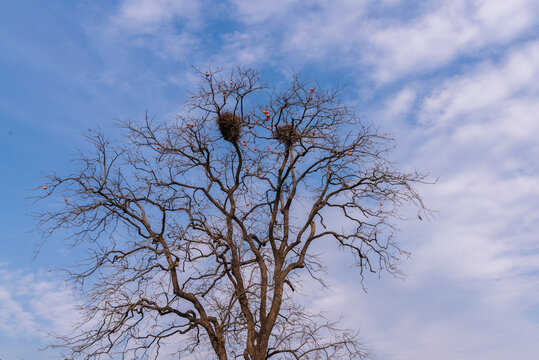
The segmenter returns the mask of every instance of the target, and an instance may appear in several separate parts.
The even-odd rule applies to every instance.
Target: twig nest
[[[230,142],[234,142],[239,140],[239,137],[241,133],[241,119],[233,113],[229,112],[223,112],[218,116],[217,121],[218,126],[221,133],[224,139]]]
[[[287,146],[291,145],[299,139],[299,136],[296,130],[293,125],[289,124],[285,124],[287,125],[277,126],[274,132],[274,138],[276,139]]]

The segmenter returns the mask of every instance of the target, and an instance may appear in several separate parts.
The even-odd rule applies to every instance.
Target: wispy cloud
[[[278,72],[289,66],[301,70],[317,63],[324,72],[317,75],[342,79],[342,71],[352,83],[349,89],[368,88],[370,99],[351,99],[371,107],[361,110],[368,120],[379,121],[396,140],[398,164],[440,176],[438,184],[420,187],[428,206],[438,211],[431,221],[400,222],[398,238],[403,248],[412,251],[412,259],[402,264],[409,278],[404,283],[387,277],[366,279],[367,295],[333,244],[325,244],[323,259],[331,264],[330,282],[333,291],[322,297],[313,282],[305,282],[303,288],[313,309],[333,309],[338,317],[342,311],[348,325],[361,328],[364,339],[381,360],[436,359],[441,360],[532,359],[536,355],[539,330],[539,250],[537,233],[539,192],[539,120],[539,44],[537,34],[539,3],[534,0],[495,1],[483,0],[428,1],[412,6],[405,0],[345,0],[302,2],[297,0],[204,2],[192,0],[123,0],[87,22],[89,42],[82,42],[62,59],[56,57],[62,48],[83,38],[80,34],[72,39],[67,28],[54,28],[64,36],[57,39],[57,47],[44,46],[39,35],[33,44],[23,37],[0,37],[12,54],[23,53],[25,59],[36,63],[35,83],[43,72],[51,74],[41,86],[49,92],[34,95],[48,100],[32,108],[64,110],[43,117],[50,119],[77,117],[89,97],[98,99],[82,111],[94,117],[93,108],[108,106],[116,115],[120,106],[140,113],[148,106],[160,109],[172,119],[180,91],[196,81],[186,65],[246,63]],[[53,275],[6,262],[0,265],[0,339],[44,341],[44,330],[63,333],[76,316],[74,296]],[[62,71],[73,66],[64,76],[73,88],[91,88],[75,102],[70,90],[62,93],[50,90]],[[9,107],[17,110],[17,118],[51,128],[36,112],[29,115],[17,100]],[[51,127],[56,131],[74,125],[66,120]],[[73,103],[74,111],[68,114],[62,103]],[[24,147],[31,148],[36,141],[26,138]],[[27,96],[26,88],[21,88],[19,97]]]
[[[182,60],[189,58],[189,54],[197,47],[198,42],[197,29],[204,25],[204,20],[201,7],[202,2],[187,0],[176,1],[168,0],[159,0],[155,1],[143,0],[124,0],[115,12],[110,15],[107,22],[103,24],[103,29],[97,30],[101,38],[101,42],[113,42],[123,48],[127,46],[135,46],[149,48],[161,57],[176,60]]]
[[[469,1],[460,0],[448,2],[430,2],[424,13],[403,23],[397,19],[384,19],[372,21],[367,36],[371,51],[364,52],[363,59],[374,68],[376,77],[379,81],[386,82],[416,72],[422,72],[446,65],[462,55],[473,56],[478,51],[490,45],[504,45],[537,24],[538,3],[531,0],[521,0],[509,2],[500,2],[484,0]]]
[[[409,276],[405,284],[388,280],[368,282],[369,294],[360,296],[360,288],[344,275],[333,284],[346,283],[344,297],[350,297],[349,304],[337,308],[361,309],[351,317],[362,326],[363,334],[383,359],[479,359],[534,358],[536,347],[533,337],[539,330],[537,307],[539,300],[539,247],[535,227],[539,220],[536,204],[539,200],[539,168],[534,160],[539,156],[537,110],[539,67],[537,41],[511,47],[501,59],[480,63],[437,84],[424,85],[419,92],[411,85],[387,100],[386,123],[395,125],[398,138],[414,140],[398,142],[406,162],[441,177],[436,185],[420,187],[428,206],[438,210],[433,221],[402,224],[401,245],[412,251],[413,259],[404,266]],[[422,122],[407,122],[418,117]]]
[[[501,58],[482,61],[457,74],[453,73],[439,81],[414,82],[386,97],[382,108],[371,115],[397,138],[399,164],[418,168],[440,178],[437,184],[419,187],[428,206],[438,211],[430,221],[410,221],[399,223],[402,232],[397,235],[401,246],[412,251],[412,259],[402,264],[408,277],[404,283],[384,276],[380,279],[367,278],[368,293],[364,294],[357,278],[353,278],[343,264],[345,255],[326,249],[324,259],[331,263],[331,291],[314,301],[313,305],[317,310],[330,309],[335,317],[344,312],[347,325],[361,327],[361,335],[380,359],[404,360],[422,358],[442,360],[459,359],[488,360],[514,358],[533,358],[536,354],[536,335],[539,331],[539,244],[536,229],[539,219],[536,205],[539,201],[539,167],[535,160],[539,155],[539,124],[537,120],[539,92],[539,42],[530,42],[509,46]]]
[[[124,0],[121,4],[116,14],[111,17],[112,23],[121,29],[131,34],[152,34],[169,27],[173,21],[186,22],[190,25],[198,23],[200,15],[200,2],[188,0],[182,0],[178,1],[170,0]]]
[[[277,22],[281,22],[286,15],[286,14],[290,14],[291,10],[300,6],[304,7],[309,5],[298,0],[277,0],[273,1],[257,0],[250,1],[234,0],[229,0],[230,5],[233,10],[235,18],[239,23],[252,24],[266,24],[271,25]]]
[[[77,301],[73,293],[59,283],[57,278],[53,278],[49,273],[41,271],[36,272],[29,269],[20,269],[9,263],[2,263],[0,267],[0,335],[7,337],[16,338],[23,337],[30,338],[34,337],[43,340],[47,338],[47,332],[60,333],[68,331],[77,315],[75,309]]]
[[[330,2],[321,1],[308,4],[292,0],[281,0],[273,2],[254,1],[250,2],[232,0],[215,6],[191,0],[173,1],[124,0],[105,26],[103,41],[114,41],[150,48],[161,57],[173,60],[200,61],[205,55],[207,60],[228,63],[232,61],[262,65],[322,63],[359,69],[362,76],[367,75],[382,85],[412,74],[423,74],[449,64],[462,56],[480,57],[492,50],[492,46],[507,45],[537,25],[538,2],[531,0],[517,0],[509,2],[496,2],[484,0],[430,1],[404,17],[399,15],[408,6],[400,1],[381,2],[340,0]],[[215,25],[219,28],[209,33],[218,38],[210,39],[204,32]],[[223,27],[223,22],[236,25]],[[212,52],[203,45],[212,45]]]
[[[371,1],[355,1],[343,0],[328,2],[323,1],[312,4],[299,4],[292,0],[279,2],[279,6],[263,6],[258,3],[232,2],[238,22],[246,26],[241,34],[246,39],[264,39],[266,46],[272,49],[272,61],[278,55],[283,61],[294,62],[300,57],[302,63],[331,61],[331,65],[371,69],[370,74],[374,80],[380,83],[387,83],[411,74],[432,71],[451,63],[462,56],[483,56],[480,52],[493,46],[506,45],[537,25],[537,12],[539,7],[534,0],[519,0],[512,2],[497,2],[482,0],[467,1],[463,0],[449,2],[437,1],[428,2],[409,16],[403,17],[398,14],[409,5],[398,2],[375,3]],[[244,51],[248,52],[255,42],[243,40]],[[241,36],[237,34],[229,40],[234,41]]]
[[[508,56],[499,63],[487,62],[479,65],[473,73],[455,77],[445,81],[424,101],[420,115],[420,119],[423,123],[428,122],[433,123],[435,127],[447,125],[451,122],[457,121],[461,123],[472,121],[499,121],[515,102],[510,100],[518,97],[519,101],[525,100],[531,96],[535,98],[539,92],[539,85],[536,80],[539,76],[539,42],[531,42],[523,46],[519,46],[511,50]],[[520,124],[514,128],[522,129],[522,118],[513,118],[513,122]],[[533,127],[538,122],[531,123],[527,120],[526,125]],[[526,127],[523,132],[530,133],[533,128]]]

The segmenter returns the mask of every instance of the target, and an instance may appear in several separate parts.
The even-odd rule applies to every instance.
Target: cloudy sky
[[[47,343],[47,332],[64,332],[75,317],[76,297],[61,285],[62,276],[47,269],[72,264],[77,255],[67,248],[61,238],[51,238],[35,260],[31,260],[40,236],[31,230],[36,223],[27,214],[35,210],[25,198],[43,182],[42,172],[68,172],[73,165],[68,160],[77,147],[85,148],[81,136],[90,128],[110,129],[114,118],[141,119],[146,109],[156,118],[171,121],[196,80],[191,67],[250,65],[256,67],[268,83],[284,84],[295,70],[326,87],[347,83],[345,98],[366,121],[379,124],[397,140],[397,149],[392,156],[403,170],[417,168],[439,182],[419,188],[428,207],[437,211],[425,222],[415,219],[399,222],[399,244],[413,255],[401,265],[407,276],[405,282],[386,275],[365,278],[366,294],[339,251],[329,254],[331,292],[321,293],[310,306],[331,310],[336,317],[342,313],[348,326],[360,327],[363,340],[381,360],[456,360],[536,359],[539,352],[539,161],[539,2],[535,0],[466,0],[412,2],[403,0],[262,0],[196,1],[192,0],[50,1],[0,1],[0,184],[3,191],[0,217],[2,250],[0,254],[0,360],[53,359],[54,353],[35,350]]]

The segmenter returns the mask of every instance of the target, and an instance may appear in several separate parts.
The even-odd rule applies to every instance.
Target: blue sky
[[[52,237],[34,262],[30,261],[40,235],[30,231],[35,223],[27,214],[39,209],[24,198],[43,183],[42,172],[68,172],[73,165],[69,160],[76,148],[85,148],[82,136],[90,127],[112,131],[113,118],[141,119],[146,109],[156,118],[171,122],[196,79],[191,67],[250,65],[258,69],[269,84],[285,84],[295,70],[327,87],[348,83],[344,97],[366,121],[379,124],[397,140],[398,148],[392,156],[403,169],[418,169],[440,179],[436,185],[419,187],[428,206],[437,211],[429,221],[400,221],[399,244],[413,255],[401,265],[408,277],[404,282],[387,276],[366,278],[367,294],[337,249],[326,248],[331,290],[324,293],[309,284],[318,295],[306,299],[313,309],[330,309],[335,317],[343,313],[345,324],[361,328],[362,339],[381,359],[484,360],[537,358],[539,325],[539,240],[536,228],[539,223],[539,141],[539,3],[535,0],[468,0],[410,2],[402,0],[347,0],[319,1],[273,0],[228,1],[146,0],[54,2],[29,1],[4,1],[0,3],[0,183],[3,193],[0,215],[2,250],[0,257],[0,359],[52,359],[55,353],[35,350],[47,342],[46,331],[64,331],[76,316],[77,298],[62,286],[61,275],[46,270],[75,262],[82,254],[66,248],[61,237]]]

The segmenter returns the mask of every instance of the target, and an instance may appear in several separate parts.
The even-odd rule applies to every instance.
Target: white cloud
[[[423,123],[428,122],[443,125],[451,121],[458,121],[463,122],[468,121],[470,115],[483,119],[488,116],[491,121],[502,117],[501,111],[507,110],[507,106],[515,105],[514,101],[509,101],[511,97],[518,95],[523,91],[525,96],[530,94],[534,97],[539,89],[539,85],[537,81],[539,77],[539,42],[532,42],[516,49],[499,65],[490,63],[482,64],[473,73],[462,75],[446,81],[431,95],[423,103],[420,119]]]
[[[271,51],[260,38],[255,35],[242,32],[234,32],[223,36],[224,43],[222,51],[219,53],[214,55],[213,59],[215,63],[220,64],[220,66],[229,67],[239,64],[244,65],[256,64],[270,57]]]
[[[514,49],[499,63],[480,64],[473,70],[443,82],[424,99],[417,115],[421,123],[421,130],[415,130],[424,140],[421,146],[424,160],[428,162],[429,154],[436,153],[437,157],[433,170],[450,174],[454,170],[471,168],[496,170],[492,176],[506,178],[524,175],[535,176],[539,170],[539,166],[533,159],[539,156],[539,145],[536,140],[539,136],[539,124],[537,120],[539,91],[539,42],[533,42]]]
[[[199,42],[197,31],[204,26],[202,3],[198,1],[188,0],[175,1],[171,0],[124,0],[120,5],[117,11],[110,16],[107,22],[100,27],[94,27],[94,31],[100,36],[99,46],[108,45],[116,51],[125,50],[130,46],[149,48],[162,58],[178,60],[187,58],[192,55]]]
[[[301,4],[301,6],[308,6],[308,5],[297,0],[273,0],[275,1],[259,0],[246,1],[240,0],[230,0],[230,4],[235,8],[235,20],[241,23],[252,24],[259,24],[267,22],[270,24],[275,21],[280,22],[283,16],[286,16],[295,5]]]
[[[529,316],[530,309],[539,302],[539,280],[507,275],[500,279],[489,281],[482,277],[472,281],[467,277],[459,279],[456,273],[450,279],[434,269],[421,269],[421,262],[443,259],[452,263],[452,269],[460,275],[465,271],[458,267],[469,260],[456,257],[451,253],[443,254],[444,248],[440,247],[436,259],[426,259],[420,254],[414,253],[414,260],[408,264],[409,279],[403,282],[383,276],[380,280],[372,278],[367,281],[368,293],[363,293],[357,279],[351,276],[350,269],[334,270],[340,266],[334,262],[331,281],[331,291],[325,292],[311,288],[317,299],[312,305],[315,310],[330,311],[333,318],[337,318],[341,313],[345,314],[343,326],[361,329],[360,337],[381,360],[405,360],[423,358],[442,360],[461,359],[470,360],[505,359],[514,357],[523,358],[532,358],[536,347],[535,337],[539,329],[539,323]],[[483,250],[490,250],[487,242]],[[467,247],[471,251],[477,254],[474,248]]]
[[[500,281],[500,286],[505,286],[515,278],[526,279],[526,274],[539,270],[539,249],[533,224],[539,220],[535,205],[539,200],[539,167],[534,159],[539,155],[539,123],[537,119],[539,91],[539,42],[533,42],[514,49],[497,63],[480,64],[466,73],[447,80],[436,87],[423,100],[418,113],[421,123],[413,132],[417,154],[413,162],[441,176],[438,184],[422,188],[434,208],[440,210],[435,226],[429,225],[427,237],[416,234],[428,241],[415,252],[420,260],[418,265],[425,276],[432,276],[432,272],[457,281]],[[517,296],[526,297],[523,291]]]
[[[25,310],[18,301],[13,298],[11,291],[4,286],[0,286],[0,331],[4,336],[13,338],[18,336],[22,336],[27,334],[36,335],[35,324],[32,314]]]
[[[223,15],[223,22],[233,20],[245,27],[211,32],[223,39],[222,47],[212,50],[214,59],[242,62],[282,64],[318,61],[332,65],[346,64],[348,73],[354,76],[354,70],[369,64],[374,78],[381,82],[389,82],[408,75],[442,68],[464,56],[488,57],[493,47],[498,52],[508,45],[510,53],[502,59],[471,66],[464,73],[429,84],[418,81],[382,102],[388,106],[384,113],[392,135],[397,135],[400,157],[422,170],[441,177],[438,184],[420,188],[429,206],[439,211],[432,222],[410,222],[401,224],[400,243],[414,255],[404,266],[409,278],[405,283],[367,278],[369,293],[364,295],[354,272],[343,268],[333,280],[335,293],[317,300],[312,306],[346,312],[350,325],[360,325],[367,343],[381,358],[394,359],[483,359],[534,358],[539,330],[538,320],[528,316],[539,303],[537,233],[539,192],[536,187],[539,182],[539,120],[539,42],[531,42],[521,47],[510,44],[537,25],[537,2],[532,0],[498,1],[446,1],[426,2],[421,12],[404,21],[392,15],[372,19],[369,12],[373,2],[348,0],[315,2],[308,5],[293,0],[244,2],[234,0],[231,14]],[[148,47],[162,56],[177,59],[196,47],[196,31],[203,22],[203,8],[195,2],[149,1],[124,1],[110,23],[119,39]],[[72,303],[69,293],[52,285],[52,280],[38,280],[14,273],[12,279],[0,281],[0,323],[17,323],[13,329],[0,324],[0,333],[12,332],[17,335],[43,325],[60,328],[69,322]],[[323,259],[342,266],[342,256],[329,245]],[[188,83],[188,78],[181,77],[173,81]],[[409,121],[411,117],[420,119],[419,125]],[[398,5],[398,1],[386,0],[387,5]],[[305,292],[313,290],[305,285]]]
[[[29,338],[33,337],[42,340],[46,339],[46,332],[54,332],[59,333],[67,331],[70,324],[77,318],[75,307],[77,303],[73,294],[60,284],[57,279],[53,278],[47,273],[15,269],[9,264],[0,264],[0,334],[7,337],[15,338],[24,337]]]
[[[112,20],[117,26],[126,31],[133,34],[145,34],[152,33],[162,28],[170,26],[171,21],[176,20],[193,22],[198,19],[200,10],[198,1],[186,0],[124,0],[117,14],[113,16]]]
[[[538,2],[530,0],[522,0],[507,2],[480,0],[473,1],[465,0],[435,3],[436,7],[428,10],[421,17],[413,19],[404,24],[396,24],[391,20],[380,20],[372,23],[368,40],[373,49],[364,55],[365,61],[373,66],[378,80],[384,82],[415,72],[424,72],[447,64],[462,55],[473,55],[478,50],[491,45],[505,44],[537,24]]]
[[[352,0],[318,1],[306,4],[295,0],[261,1],[247,1],[231,0],[226,3],[213,4],[188,0],[174,1],[124,0],[116,13],[112,15],[105,33],[107,37],[149,48],[162,57],[175,60],[206,59],[217,61],[262,64],[302,66],[310,62],[321,62],[331,66],[362,70],[355,75],[368,76],[380,83],[387,83],[411,74],[432,71],[450,63],[462,56],[484,56],[492,46],[506,45],[537,25],[539,4],[533,0],[498,1],[478,0],[431,1],[410,9],[398,1],[377,2],[366,0],[358,1]],[[219,35],[221,42],[213,44],[214,50],[203,46],[207,43],[203,30]],[[401,17],[396,8],[410,12]]]
[[[319,6],[289,15],[282,41],[283,50],[290,57],[301,56],[303,64],[309,60],[326,60],[331,59],[333,64],[339,64],[343,62],[350,64],[358,64],[357,58],[361,51],[360,46],[364,40],[362,32],[368,1],[337,0],[339,1],[320,1]]]
[[[534,0],[519,0],[508,2],[481,0],[433,1],[423,4],[412,16],[400,17],[396,15],[395,10],[385,11],[388,7],[403,6],[397,2],[388,2],[381,4],[370,1],[358,1],[342,0],[329,2],[319,1],[308,5],[290,0],[284,0],[276,3],[244,2],[233,1],[239,23],[247,25],[242,32],[247,37],[264,41],[264,45],[271,48],[274,56],[282,56],[284,61],[304,64],[311,61],[326,62],[331,65],[359,68],[367,66],[372,69],[371,76],[380,83],[390,82],[412,73],[422,73],[433,70],[452,62],[462,56],[475,56],[481,51],[492,46],[505,45],[537,25],[539,5]],[[260,42],[243,42],[246,52]]]
[[[64,333],[70,331],[71,327],[76,319],[76,311],[75,307],[77,304],[75,294],[71,291],[50,280],[46,281],[41,280],[35,283],[32,288],[33,296],[28,300],[32,313],[41,320],[42,323],[47,324],[47,328],[57,332]]]
[[[539,176],[508,176],[492,170],[478,168],[454,169],[455,174],[443,176],[439,184],[427,191],[431,199],[441,211],[436,226],[431,226],[428,241],[415,253],[421,260],[423,274],[428,277],[433,271],[444,276],[462,280],[493,280],[522,275],[532,270],[539,271],[539,255],[529,255],[528,251],[539,251],[539,247],[535,245],[537,238],[530,224],[539,220],[533,204],[539,201],[539,190],[535,189]],[[479,161],[495,162],[495,159],[482,158],[476,154],[469,154]],[[537,260],[537,265],[533,266],[533,260]]]
[[[392,95],[378,115],[385,116],[384,125],[396,130],[401,160],[441,178],[437,184],[419,187],[428,206],[438,211],[432,221],[399,222],[401,246],[412,251],[412,259],[402,265],[409,278],[405,283],[386,278],[367,278],[368,294],[363,294],[357,280],[348,269],[342,267],[342,257],[328,254],[325,259],[332,262],[334,292],[315,302],[320,308],[334,308],[337,316],[344,310],[348,324],[361,326],[363,339],[381,359],[404,360],[420,358],[443,360],[455,359],[476,360],[519,358],[533,358],[536,354],[536,341],[539,330],[539,245],[536,227],[539,222],[539,213],[536,205],[539,201],[539,165],[536,160],[539,156],[539,124],[537,120],[539,92],[539,42],[531,42],[510,48],[501,60],[486,62],[471,67],[465,72],[435,84],[415,83]],[[409,119],[420,118],[421,122],[415,123]]]

